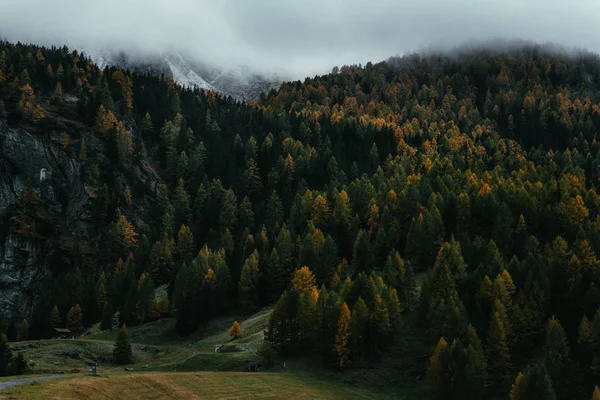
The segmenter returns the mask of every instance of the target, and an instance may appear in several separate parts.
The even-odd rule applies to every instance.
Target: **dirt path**
[[[49,380],[53,379],[62,378],[70,375],[52,375],[50,376],[45,376],[25,378],[20,378],[7,381],[0,382],[0,390],[1,390],[28,383],[32,382],[36,382]]]

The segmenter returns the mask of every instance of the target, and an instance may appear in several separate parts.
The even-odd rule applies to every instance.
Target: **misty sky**
[[[579,47],[598,52],[600,48],[600,0],[315,0],[4,0],[0,0],[0,35],[10,40],[81,47],[93,51],[102,48],[111,48],[142,53],[168,51],[187,52],[203,61],[220,65],[245,65],[262,72],[276,71],[295,78],[329,71],[336,65],[382,60],[388,57],[428,47],[452,47],[471,40],[483,41],[492,38],[516,38]]]

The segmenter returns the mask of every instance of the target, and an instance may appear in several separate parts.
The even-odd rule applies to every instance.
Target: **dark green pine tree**
[[[290,276],[283,266],[276,248],[273,248],[264,262],[264,266],[261,270],[261,292],[264,298],[264,303],[267,304],[274,302],[284,290],[290,280]]]
[[[298,268],[306,266],[312,271],[317,271],[320,266],[320,261],[319,256],[314,238],[313,233],[307,232],[303,240],[298,252]]]
[[[546,340],[544,348],[545,360],[545,365],[554,385],[558,399],[565,399],[569,398],[569,393],[573,393],[570,386],[571,371],[575,368],[570,359],[570,348],[566,333],[562,327],[559,321],[552,317],[548,324],[546,331]]]
[[[595,379],[600,378],[600,309],[596,311],[596,312],[592,321],[590,329],[590,346],[592,351],[591,364],[591,372]]]
[[[243,181],[246,192],[249,196],[259,192],[262,187],[262,182],[259,171],[258,167],[254,159],[250,158],[246,163],[246,168],[243,174]]]
[[[114,312],[114,310],[112,304],[112,300],[111,302],[110,298],[104,307],[102,312],[102,316],[100,328],[102,330],[108,330],[112,329],[112,323]]]
[[[190,197],[185,188],[185,184],[184,180],[180,178],[174,194],[172,203],[174,208],[174,219],[172,227],[176,227],[180,226],[184,224],[188,224],[191,219],[191,210],[190,206],[191,202]]]
[[[532,399],[541,400],[556,400],[556,395],[549,375],[544,364],[536,364],[529,367],[524,374],[519,373],[512,387],[510,394],[510,400],[528,400]]]
[[[298,291],[293,288],[283,293],[275,305],[269,321],[269,338],[273,345],[285,354],[295,348],[298,343],[298,328],[297,317],[300,299],[300,295]]]
[[[143,138],[148,140],[149,139],[154,139],[154,128],[151,117],[149,113],[146,113],[140,124],[140,132]]]
[[[129,340],[129,335],[127,327],[124,323],[120,330],[114,345],[113,352],[113,357],[114,361],[118,364],[128,364],[132,362],[132,356],[133,356],[131,344]]]
[[[490,240],[487,245],[486,252],[483,264],[483,267],[480,267],[481,272],[482,276],[486,275],[491,277],[496,276],[502,272],[505,268],[505,263],[494,241]]]
[[[355,303],[352,312],[353,319],[351,325],[351,338],[353,345],[353,353],[357,355],[361,358],[368,356],[367,352],[368,348],[367,344],[368,340],[369,311],[367,306],[363,299],[360,296]]]
[[[255,225],[255,216],[252,204],[249,198],[245,196],[240,203],[238,211],[238,215],[239,227],[242,228],[254,229]]]
[[[384,266],[383,275],[385,281],[398,291],[399,298],[405,309],[410,309],[414,301],[414,296],[416,287],[414,279],[414,274],[411,267],[404,262],[399,252],[393,249],[388,256]]]
[[[450,241],[445,243],[440,250],[436,259],[434,269],[441,263],[445,264],[449,271],[454,278],[456,283],[459,284],[467,277],[467,267],[462,256],[460,243],[452,237]]]
[[[384,227],[380,227],[377,232],[377,233],[373,247],[373,260],[374,268],[379,271],[383,270],[389,251],[389,241]]]
[[[180,335],[188,335],[194,331],[198,325],[200,318],[197,308],[202,306],[199,303],[200,291],[202,287],[205,274],[203,272],[195,259],[189,265],[183,264],[176,276],[173,294],[173,301],[174,305],[177,310],[177,330]]]
[[[233,231],[235,230],[237,224],[238,210],[237,202],[237,198],[235,194],[232,189],[225,190],[225,192],[223,197],[219,214],[219,226],[221,230],[229,229]]]
[[[181,263],[190,263],[194,255],[194,246],[195,248],[194,238],[191,229],[185,225],[181,225],[181,226],[177,235],[177,242],[174,250],[178,261]]]
[[[357,273],[362,272],[368,272],[373,269],[372,262],[372,255],[371,246],[368,234],[365,230],[361,229],[358,233],[355,240],[353,248],[352,259],[352,267],[353,271]]]
[[[493,239],[503,254],[508,256],[513,248],[513,216],[507,204],[503,203],[500,207],[495,221],[492,236]]]
[[[12,362],[13,354],[8,344],[7,338],[4,334],[0,332],[0,376],[5,376],[9,374],[9,366]]]
[[[145,271],[149,268],[150,254],[152,250],[152,246],[147,236],[143,234],[140,239],[139,244],[135,252],[136,268],[136,273],[140,274]]]
[[[503,390],[509,382],[512,374],[512,365],[510,359],[510,355],[507,335],[504,324],[499,313],[495,312],[492,317],[487,335],[486,348],[486,355],[488,363],[488,372],[491,385],[494,390],[499,392]]]
[[[431,267],[440,248],[443,243],[444,233],[444,224],[440,213],[437,207],[433,206],[431,209],[427,209],[411,221],[406,243],[406,253],[415,266],[426,270]]]
[[[275,247],[279,255],[282,266],[290,276],[295,268],[294,261],[294,254],[295,248],[293,240],[290,232],[285,222],[277,236],[276,241]]]
[[[339,265],[338,248],[334,238],[330,235],[327,235],[324,245],[319,252],[320,266],[314,271],[318,282],[323,282],[330,283],[336,272],[337,265]]]
[[[151,275],[142,274],[138,282],[137,293],[138,291],[138,301],[136,305],[136,312],[139,322],[144,322],[149,316],[151,312],[154,299],[154,295],[155,287]]]
[[[271,229],[279,226],[283,222],[284,212],[283,205],[277,191],[273,191],[269,197],[267,201],[266,210],[266,214],[265,218],[267,226]]]
[[[255,251],[247,258],[241,271],[240,279],[238,288],[239,292],[239,302],[241,307],[246,313],[250,313],[256,310],[260,306],[259,295],[259,281],[260,277],[259,262],[259,254],[257,250],[253,250]]]

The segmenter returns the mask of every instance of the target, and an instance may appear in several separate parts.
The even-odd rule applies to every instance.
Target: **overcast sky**
[[[260,71],[278,71],[296,78],[329,71],[336,65],[382,60],[388,57],[432,46],[451,47],[470,40],[484,40],[492,38],[516,38],[579,47],[598,52],[600,48],[600,0],[297,0],[23,0],[0,0],[0,34],[10,40],[82,47],[94,51],[99,48],[115,48],[143,53],[171,50],[188,52],[203,61],[221,65],[242,64]]]

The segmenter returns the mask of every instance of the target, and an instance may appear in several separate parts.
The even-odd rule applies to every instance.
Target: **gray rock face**
[[[80,168],[79,161],[67,155],[52,137],[33,134],[22,128],[8,126],[5,121],[0,121],[0,216],[4,215],[12,202],[22,197],[24,188],[37,193],[39,197],[51,212],[66,216],[67,220],[72,219],[81,220],[90,217],[86,206],[89,198],[80,176]],[[9,318],[20,318],[30,314],[35,302],[37,285],[48,276],[43,254],[43,240],[23,237],[8,230],[7,222],[0,218],[0,295],[0,314]]]
[[[46,270],[41,253],[42,244],[38,241],[27,239],[15,234],[9,234],[0,241],[0,313],[9,318],[17,318],[31,314],[37,294],[36,287],[46,276]]]
[[[93,166],[97,167],[105,163],[104,145],[92,132],[84,132],[89,157],[83,169],[77,153],[71,151],[65,152],[60,146],[60,132],[37,132],[35,128],[8,125],[6,121],[0,119],[0,315],[10,319],[28,317],[35,306],[40,284],[51,277],[50,273],[51,267],[46,260],[50,248],[46,245],[47,241],[36,237],[23,237],[9,228],[8,214],[11,204],[22,197],[24,188],[35,193],[52,216],[61,236],[82,238],[88,247],[95,249],[102,232],[91,221],[94,198],[102,188],[87,185],[81,172]],[[162,181],[156,171],[146,161],[138,164],[130,160],[125,168],[137,183],[147,186],[148,199],[144,197],[123,211],[127,218],[142,231],[151,219],[150,213],[154,199],[152,194]],[[124,178],[123,185],[132,184]]]
[[[79,215],[82,211],[81,206],[88,199],[79,175],[80,166],[78,161],[67,156],[49,137],[43,138],[36,136],[21,128],[9,127],[4,121],[0,121],[0,214],[4,213],[9,205],[15,200],[21,197],[25,187],[31,190],[37,191],[41,198],[46,201],[53,211],[65,213],[69,216]]]

